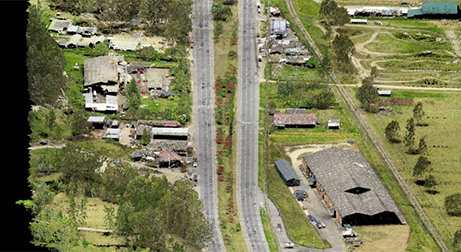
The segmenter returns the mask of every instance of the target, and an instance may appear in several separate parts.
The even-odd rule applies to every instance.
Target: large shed
[[[315,178],[317,189],[331,210],[334,207],[336,219],[342,224],[361,225],[396,224],[401,224],[405,223],[405,219],[366,159],[361,153],[353,151],[331,147],[326,149],[302,156],[302,165],[305,172],[309,178]]]
[[[92,58],[84,60],[84,76],[85,80],[84,87],[89,86],[95,84],[115,84],[118,80],[118,73],[117,58],[114,56],[101,56],[99,57]]]
[[[274,115],[274,124],[279,127],[310,127],[315,128],[316,124],[316,114],[287,114],[277,113],[275,114]]]
[[[288,161],[281,159],[274,162],[275,168],[276,170],[279,174],[284,182],[287,186],[299,186],[300,184],[300,180],[296,173]]]
[[[422,8],[416,9],[410,9],[407,13],[407,17],[411,18],[412,17],[421,18],[425,17],[438,18],[436,17],[443,18],[449,18],[451,17],[456,18],[458,14],[458,9],[459,9],[457,1],[445,1],[443,2],[422,2]]]

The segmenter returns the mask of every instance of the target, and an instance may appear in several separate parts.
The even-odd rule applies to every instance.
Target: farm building
[[[137,125],[149,125],[155,127],[176,127],[181,125],[178,121],[172,120],[138,120],[137,123]]]
[[[176,153],[172,151],[165,151],[163,150],[157,153],[158,159],[158,163],[159,167],[172,167],[181,166],[183,165],[183,161],[181,157]]]
[[[78,45],[80,41],[82,38],[82,36],[78,34],[74,34],[76,35],[73,35],[67,43],[66,46],[68,48],[74,48],[78,47]]]
[[[52,19],[51,23],[48,28],[49,31],[53,31],[56,32],[61,33],[65,31],[71,26],[72,22],[71,20],[64,20]]]
[[[355,24],[367,24],[367,19],[351,19],[350,23]]]
[[[170,139],[187,140],[189,133],[189,128],[170,128],[152,127],[151,131],[154,139]]]
[[[99,57],[92,58],[84,60],[84,76],[85,80],[84,85],[85,87],[96,84],[113,84],[117,83],[118,79],[118,72],[117,61],[116,57],[112,56],[101,56]]]
[[[109,48],[114,50],[129,51],[135,51],[139,48],[140,44],[140,42],[133,40],[128,40],[116,39],[118,40],[114,40],[110,41]]]
[[[300,184],[300,180],[288,161],[280,159],[274,162],[275,168],[277,172],[278,172],[284,182],[287,186],[299,186]]]
[[[156,90],[160,90],[162,89],[163,81],[163,75],[161,72],[157,72],[151,71],[146,70],[146,78],[148,85],[148,89],[151,90],[155,89]]]
[[[152,126],[147,125],[143,124],[138,124],[135,131],[136,133],[136,139],[140,139],[142,137],[144,130],[145,128],[146,130],[146,132],[151,139],[152,137]]]
[[[316,114],[286,114],[276,113],[278,114],[274,114],[274,124],[278,127],[304,127],[315,128],[316,126]]]
[[[315,178],[317,189],[329,207],[334,210],[334,215],[340,224],[361,225],[402,224],[406,222],[398,208],[369,164],[366,159],[361,153],[348,150],[331,147],[302,157],[302,166],[308,178]]]
[[[328,129],[339,129],[340,127],[340,119],[329,119],[328,122]]]
[[[121,129],[108,128],[104,134],[102,136],[103,139],[107,138],[111,138],[115,140],[119,140],[121,132]]]
[[[391,96],[391,90],[378,90],[379,97],[380,96]]]
[[[91,47],[95,47],[96,45],[96,44],[104,42],[105,38],[102,34],[101,36],[92,36],[89,40],[88,45]]]
[[[105,120],[105,116],[90,116],[87,121],[87,122],[92,123],[93,127],[95,128],[99,128],[99,129],[103,128],[104,125],[106,121]]]
[[[271,34],[281,35],[284,37],[285,37],[289,34],[287,32],[288,22],[284,19],[282,20],[272,20],[271,30]]]
[[[458,14],[458,9],[459,9],[458,5],[456,1],[447,1],[445,2],[422,2],[422,8],[408,10],[407,17],[410,18],[429,18],[427,17],[434,18],[456,18]]]

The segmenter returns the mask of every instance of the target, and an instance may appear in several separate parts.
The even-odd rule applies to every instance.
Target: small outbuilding
[[[300,184],[300,180],[296,173],[288,161],[281,159],[274,162],[275,168],[276,170],[279,174],[284,182],[287,186],[299,186]]]
[[[120,137],[121,131],[121,129],[108,128],[107,130],[102,136],[103,139],[107,138],[111,138],[118,141]]]
[[[380,96],[391,96],[391,90],[378,90],[379,97]]]
[[[328,122],[328,129],[339,129],[340,127],[340,119],[329,119]]]
[[[105,116],[90,116],[87,121],[87,122],[92,123],[93,127],[95,128],[102,129],[106,121],[105,120]]]

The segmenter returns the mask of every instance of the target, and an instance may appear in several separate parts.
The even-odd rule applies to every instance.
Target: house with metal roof
[[[334,118],[328,120],[328,129],[339,129],[340,127],[340,119],[332,119]]]
[[[445,1],[443,2],[422,2],[422,8],[408,10],[407,15],[408,18],[429,18],[427,17],[436,18],[456,18],[459,12],[458,2],[454,1]]]
[[[105,133],[102,134],[102,138],[104,139],[107,138],[111,138],[117,140],[119,140],[121,132],[121,129],[115,128],[117,129],[112,128],[108,128]]]
[[[315,128],[316,126],[316,114],[287,114],[277,113],[275,114],[274,115],[274,124],[278,127],[310,127]]]
[[[84,85],[85,87],[90,86],[96,84],[116,84],[118,80],[118,73],[117,58],[113,56],[102,56],[98,57],[92,58],[84,60],[84,76],[85,80]]]
[[[299,186],[300,184],[300,180],[293,168],[288,161],[280,159],[274,162],[274,166],[276,170],[281,177],[284,182],[287,186]]]
[[[405,224],[406,222],[403,216],[384,186],[379,179],[366,159],[361,153],[353,151],[331,147],[326,149],[302,156],[302,168],[308,178],[315,178],[316,187],[330,209],[334,209],[334,215],[340,224],[361,225],[400,224]]]
[[[78,34],[74,34],[76,35],[73,35],[67,43],[66,46],[68,48],[75,48],[77,47],[79,43],[82,38],[82,36]]]
[[[391,96],[391,90],[378,90],[379,97],[380,96]]]
[[[271,31],[271,35],[274,34],[281,35],[284,37],[286,37],[288,33],[287,32],[288,23],[287,22],[284,18],[283,20],[272,20]]]
[[[104,125],[106,121],[105,120],[105,116],[90,116],[87,121],[87,122],[92,123],[92,125],[96,128],[103,128]]]
[[[160,90],[162,89],[163,81],[163,74],[160,72],[156,72],[151,69],[147,69],[145,74],[148,85],[148,89],[151,90]]]
[[[67,29],[71,26],[72,22],[71,20],[66,20],[50,19],[52,20],[51,23],[48,28],[49,31],[54,31],[60,33],[61,33],[68,30]]]

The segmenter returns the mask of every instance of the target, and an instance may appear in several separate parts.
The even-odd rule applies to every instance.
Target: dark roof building
[[[278,172],[284,182],[287,186],[299,186],[300,184],[300,180],[288,161],[284,160],[281,159],[274,162],[275,168],[277,172]]]
[[[316,182],[316,187],[330,208],[335,208],[335,216],[341,224],[362,225],[393,224],[398,224],[405,223],[405,219],[364,156],[361,153],[332,147],[313,153],[302,156],[302,162],[303,168],[309,178],[315,178]]]
[[[408,10],[407,17],[414,17],[418,18],[427,17],[441,17],[446,18],[451,17],[455,18],[458,14],[458,5],[456,1],[446,1],[444,2],[422,2],[422,8],[418,9],[412,9]]]
[[[304,127],[315,127],[316,123],[316,114],[286,114],[276,113],[278,114],[274,114],[274,124],[279,127],[293,126]]]

